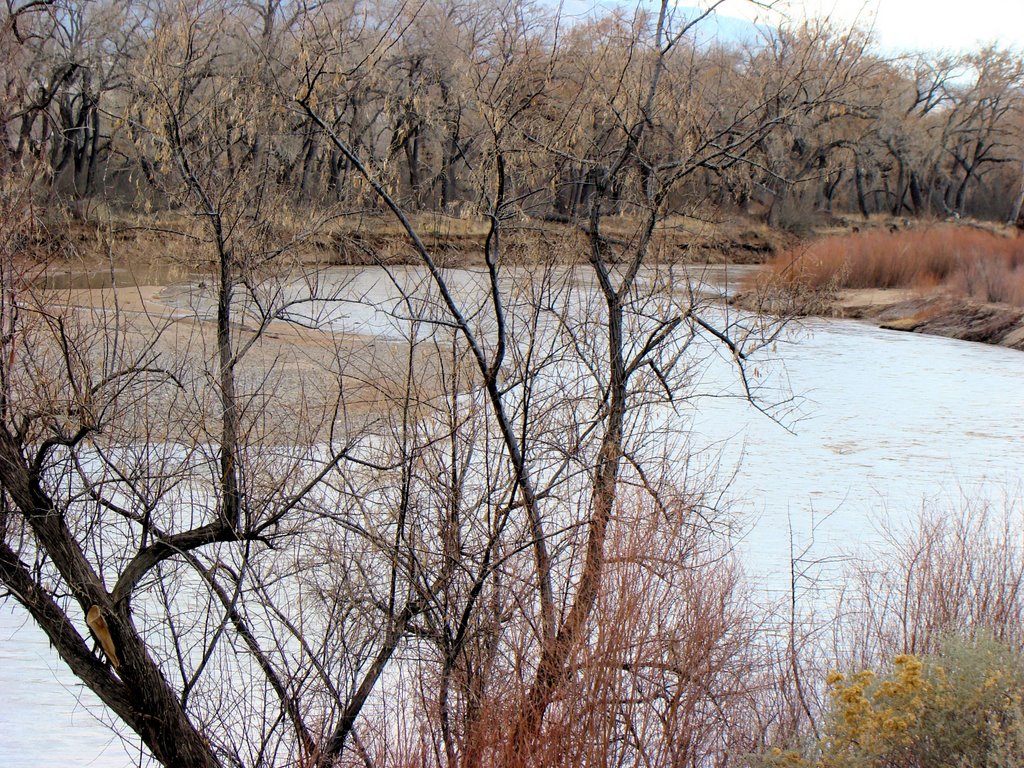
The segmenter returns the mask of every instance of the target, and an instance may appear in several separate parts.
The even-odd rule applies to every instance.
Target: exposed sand
[[[937,289],[930,291],[915,289],[842,289],[834,295],[808,293],[804,295],[792,295],[785,291],[767,291],[757,288],[749,288],[733,296],[731,302],[750,310],[778,314],[814,315],[865,320],[887,329],[927,334],[997,345],[1024,351],[1024,309],[1005,304],[985,303]]]
[[[844,289],[840,294],[837,301],[837,306],[847,313],[870,313],[899,302],[910,301],[920,298],[920,292],[908,289]]]
[[[1005,304],[985,303],[942,292],[924,293],[918,290],[904,289],[847,289],[840,292],[835,303],[838,314],[845,317],[870,320],[887,329],[921,333],[992,344],[1024,350],[1024,310]]]
[[[385,418],[401,391],[410,362],[407,344],[276,321],[260,332],[246,325],[236,327],[236,351],[245,348],[236,371],[237,389],[243,404],[243,419],[252,439],[290,442],[342,437],[370,418]],[[122,359],[145,359],[147,364],[173,371],[192,385],[192,405],[166,403],[176,395],[161,395],[168,410],[166,434],[154,434],[152,403],[147,404],[144,430],[148,437],[174,437],[176,430],[188,433],[213,420],[218,412],[216,327],[208,311],[181,304],[182,286],[143,285],[126,287],[46,290],[39,298],[50,307],[75,313],[84,327],[105,328],[106,339],[116,326],[123,346]],[[109,353],[99,334],[91,336],[95,359]],[[418,375],[425,380],[430,368],[417,353],[412,360]],[[184,407],[209,412],[203,419],[179,410]],[[428,396],[430,387],[421,385],[421,391]]]

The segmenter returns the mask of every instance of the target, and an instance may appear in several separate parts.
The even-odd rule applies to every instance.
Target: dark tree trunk
[[[964,177],[957,186],[952,208],[953,212],[958,215],[963,215],[969,183],[973,175],[974,168],[972,167],[966,170]]]
[[[909,188],[914,214],[919,216],[924,212],[925,206],[925,198],[921,186],[920,178],[916,171],[911,171],[910,175]]]
[[[825,204],[824,208],[826,212],[831,213],[833,212],[834,199],[845,175],[845,171],[841,168],[836,174],[832,181],[826,181],[824,192]]]
[[[771,227],[775,228],[780,226],[790,193],[789,185],[780,181],[777,187],[774,191],[772,201],[767,214],[767,224]]]
[[[38,583],[30,570],[6,544],[0,543],[0,580],[9,587],[47,635],[74,673],[103,701],[138,734],[154,756],[161,764],[186,768],[216,768],[218,763],[205,739],[195,730],[175,693],[147,652],[146,645],[132,623],[128,599],[116,604],[77,543],[60,510],[41,485],[40,480],[16,439],[5,427],[0,427],[0,483],[30,528],[41,552],[45,552],[85,616],[93,607],[104,617],[120,661],[116,675],[96,657],[53,596]]]
[[[865,185],[864,171],[859,163],[855,167],[855,174],[854,172],[856,197],[859,211],[865,220],[870,217],[870,212]]]
[[[302,199],[308,199],[310,182],[318,145],[316,134],[311,129],[305,140],[305,148],[300,185],[300,194]]]
[[[907,176],[905,164],[902,159],[898,158],[898,170],[896,186],[891,212],[892,216],[900,216],[903,210],[907,193]]]

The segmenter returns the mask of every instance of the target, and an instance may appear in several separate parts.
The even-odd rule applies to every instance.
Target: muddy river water
[[[701,458],[734,478],[725,493],[742,523],[738,547],[749,575],[769,593],[785,587],[792,542],[799,549],[813,541],[813,557],[826,559],[856,550],[868,554],[879,540],[881,523],[909,523],[923,506],[955,507],[965,499],[988,499],[1000,507],[1021,503],[1021,469],[1024,464],[1024,353],[1002,348],[889,331],[852,321],[811,320],[790,327],[774,348],[755,361],[769,385],[797,395],[780,425],[739,398],[737,374],[727,355],[706,354],[700,396],[689,405],[690,443]],[[41,633],[10,605],[0,608],[0,765],[12,768],[46,765],[121,766],[139,764],[138,748],[126,747],[99,719],[107,718],[100,704],[67,673]],[[387,333],[387,321],[360,303],[336,316],[337,325],[349,331]],[[363,298],[384,290],[372,273],[360,273],[351,289]]]

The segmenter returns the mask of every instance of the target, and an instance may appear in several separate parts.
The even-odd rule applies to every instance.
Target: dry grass
[[[93,202],[87,208],[50,212],[56,228],[66,231],[70,250],[77,258],[69,268],[107,268],[109,243],[114,243],[119,265],[160,267],[171,263],[202,272],[206,250],[196,246],[206,237],[193,216],[181,209],[131,210]],[[299,208],[284,201],[267,218],[267,234],[281,242],[291,241],[290,254],[304,264],[361,265],[418,263],[418,257],[410,247],[405,229],[392,217],[370,210],[337,210],[307,206]],[[652,258],[689,262],[716,262],[761,263],[793,242],[793,238],[745,216],[724,217],[710,211],[705,215],[672,215],[658,222],[653,238]],[[468,213],[453,215],[437,212],[419,212],[408,215],[412,224],[438,261],[447,266],[481,267],[489,223],[488,218]],[[515,263],[524,251],[549,252],[556,248],[568,265],[587,259],[586,221],[575,223],[525,217],[510,219],[504,223],[503,257],[507,263]],[[617,245],[634,242],[644,220],[637,215],[609,215],[602,221],[602,234]]]
[[[1024,238],[1008,238],[974,228],[951,225],[897,232],[878,231],[819,239],[798,250],[790,250],[773,261],[770,266],[773,277],[792,287],[819,289],[828,287],[851,288],[913,288],[927,290],[940,289],[981,301],[1006,303],[1024,307]]]

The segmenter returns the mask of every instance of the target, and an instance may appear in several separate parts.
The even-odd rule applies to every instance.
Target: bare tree
[[[643,416],[656,401],[673,399],[686,376],[688,341],[703,333],[726,345],[740,363],[766,336],[735,318],[718,327],[706,318],[692,291],[674,298],[671,277],[649,269],[656,226],[672,212],[671,196],[697,169],[720,169],[740,162],[780,120],[776,115],[763,120],[758,109],[738,106],[736,113],[716,113],[692,129],[695,138],[680,157],[671,122],[662,114],[673,98],[663,92],[687,32],[704,17],[682,19],[664,4],[655,20],[638,13],[625,46],[601,64],[621,67],[610,91],[596,96],[609,125],[592,144],[574,142],[582,109],[566,120],[536,123],[529,110],[554,83],[579,90],[568,97],[571,104],[590,104],[596,83],[585,73],[573,81],[561,81],[556,48],[545,49],[518,13],[507,15],[495,34],[493,69],[482,71],[477,88],[489,119],[488,171],[480,190],[480,204],[491,223],[484,254],[487,301],[465,305],[396,197],[322,116],[327,95],[323,85],[337,68],[335,49],[321,48],[312,56],[296,103],[359,172],[404,228],[418,257],[430,276],[446,317],[476,368],[477,385],[503,446],[500,456],[515,484],[515,508],[529,534],[523,545],[533,553],[533,598],[515,609],[536,616],[534,635],[516,641],[532,679],[514,715],[506,759],[526,760],[539,742],[547,709],[568,675],[587,633],[605,573],[608,528],[616,507],[624,463],[630,476],[658,498],[659,479],[649,474],[640,450]],[[512,333],[523,324],[502,277],[511,266],[501,250],[504,232],[522,204],[551,185],[511,187],[509,169],[524,143],[587,168],[594,185],[583,230],[597,304],[571,290],[543,296],[539,308],[554,321],[563,345],[546,349],[546,362],[537,368],[533,356],[544,338],[535,322],[526,335]],[[569,452],[552,451],[542,421],[565,409],[572,414]],[[603,234],[607,210],[613,199],[635,214],[636,227],[620,239]],[[537,383],[557,373],[571,381],[570,399]],[[479,584],[498,577],[485,568]],[[582,317],[572,303],[582,301],[587,308]]]

